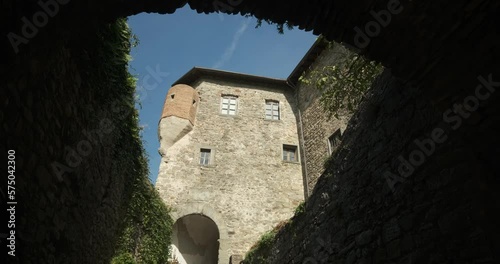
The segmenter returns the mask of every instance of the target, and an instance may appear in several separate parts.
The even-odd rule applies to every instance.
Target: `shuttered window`
[[[223,96],[221,100],[221,114],[228,115],[236,115],[237,105],[237,97],[231,96]]]
[[[283,161],[294,162],[298,162],[297,151],[297,146],[289,145],[283,145]]]
[[[266,100],[265,115],[265,119],[274,120],[280,120],[280,111],[279,102],[277,101],[270,100]]]
[[[328,139],[329,154],[332,155],[340,144],[341,140],[341,134],[340,130],[337,130],[336,132],[331,135]]]

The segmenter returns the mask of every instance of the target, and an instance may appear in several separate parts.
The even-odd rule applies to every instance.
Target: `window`
[[[207,165],[211,164],[211,149],[206,149],[202,148],[201,150],[200,148],[200,165],[202,165],[207,166]]]
[[[279,102],[277,101],[270,100],[266,100],[265,117],[265,119],[272,120],[280,120],[280,115]]]
[[[340,129],[339,129],[328,138],[328,142],[329,154],[331,155],[336,150],[339,145],[341,141],[341,133]]]
[[[292,162],[298,162],[297,150],[297,146],[289,145],[283,145],[283,161]]]
[[[222,97],[221,106],[221,114],[228,115],[236,115],[237,103],[237,97],[233,96],[224,96]]]

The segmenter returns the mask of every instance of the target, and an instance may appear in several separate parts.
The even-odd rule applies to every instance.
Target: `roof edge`
[[[199,67],[194,67],[172,84],[172,87],[176,85],[181,84],[191,85],[201,78],[208,77],[222,78],[236,82],[247,81],[255,82],[260,83],[268,83],[278,85],[287,85],[287,79],[279,79],[247,74],[235,72],[214,69]]]
[[[287,87],[292,87],[297,84],[300,77],[316,60],[321,53],[327,48],[329,42],[320,36],[314,43],[294,69],[287,79],[279,79],[261,76],[242,73],[201,67],[194,67],[172,84],[172,86],[180,84],[193,85],[198,80],[205,77],[209,77],[222,78],[236,82],[247,81],[259,83],[264,83],[278,85],[283,85]]]
[[[314,43],[294,69],[287,79],[288,82],[293,85],[297,84],[298,81],[303,72],[307,70],[316,60],[321,53],[328,47],[328,42],[324,38],[320,36]]]

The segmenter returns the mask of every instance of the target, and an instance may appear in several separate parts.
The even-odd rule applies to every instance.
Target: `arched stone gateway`
[[[193,214],[182,217],[176,221],[173,228],[172,245],[172,258],[177,260],[181,264],[218,264],[219,239],[220,237],[219,230],[216,224],[212,219],[200,214]]]
[[[204,263],[211,263],[209,257],[215,255],[214,250],[217,250],[218,261],[212,263],[216,264],[221,263],[227,263],[229,259],[228,231],[225,222],[220,214],[215,211],[210,205],[202,203],[184,203],[176,206],[172,214],[174,225],[172,241],[172,248],[173,256],[181,254],[183,257],[187,256],[184,260],[189,264]],[[200,250],[204,250],[207,262],[196,262],[201,260],[195,257],[198,254],[191,254],[192,250]],[[216,243],[217,247],[213,247]],[[182,263],[180,259],[177,260]]]

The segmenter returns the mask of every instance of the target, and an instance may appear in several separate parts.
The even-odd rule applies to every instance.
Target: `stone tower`
[[[165,202],[174,210],[173,215],[175,221],[172,245],[174,256],[183,264],[219,264],[236,263],[264,233],[270,230],[280,222],[290,218],[298,204],[311,193],[324,169],[324,162],[335,153],[350,115],[346,112],[340,114],[339,118],[331,119],[324,113],[320,100],[322,93],[312,84],[298,82],[301,75],[308,76],[310,70],[338,64],[338,55],[348,51],[341,47],[327,49],[327,43],[319,39],[311,48],[286,80],[269,78],[202,68],[194,68],[178,80],[167,94],[159,129],[161,162],[156,186]]]
[[[227,264],[245,254],[263,233],[270,230],[280,222],[291,217],[295,209],[304,198],[302,170],[297,122],[297,109],[294,91],[285,80],[281,80],[201,68],[194,68],[180,79],[168,92],[159,126],[160,150],[162,157],[156,186],[167,205],[173,208],[174,227],[173,234],[173,253],[180,263],[197,264]]]

